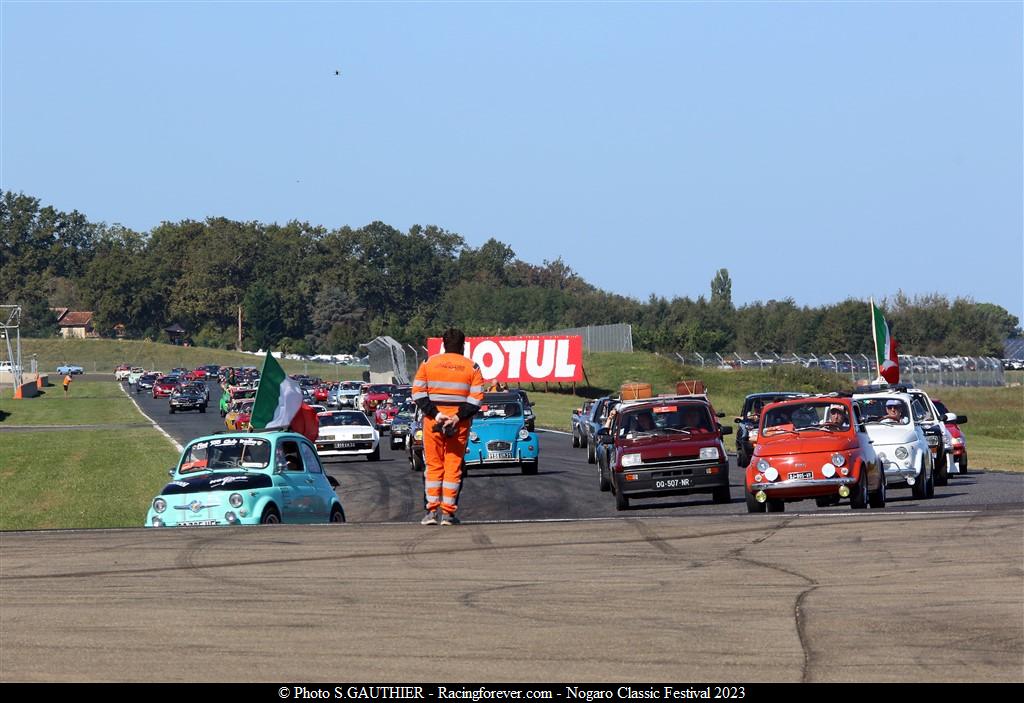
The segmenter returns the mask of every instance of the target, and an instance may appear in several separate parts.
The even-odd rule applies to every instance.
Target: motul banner
[[[569,336],[470,337],[466,339],[464,354],[479,365],[484,379],[518,383],[525,382],[568,382],[583,380],[582,349],[582,336]],[[428,343],[428,352],[431,357],[443,351],[441,338],[429,338]]]

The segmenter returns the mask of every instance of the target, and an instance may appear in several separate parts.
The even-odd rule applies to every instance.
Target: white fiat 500
[[[883,468],[887,487],[910,487],[915,498],[921,499],[933,497],[935,485],[933,459],[923,428],[914,420],[921,415],[912,407],[916,401],[906,393],[892,392],[857,394],[852,397],[858,405],[862,421]]]
[[[343,456],[366,456],[369,461],[376,461],[380,460],[379,433],[363,412],[346,410],[321,412],[317,414],[319,425],[316,447],[318,455],[322,457]]]

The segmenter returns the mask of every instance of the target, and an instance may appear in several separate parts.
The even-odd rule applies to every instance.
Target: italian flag
[[[287,376],[281,366],[268,350],[263,366],[249,426],[254,429],[277,428],[288,428],[303,404],[303,394],[299,384]]]
[[[872,314],[872,327],[877,365],[879,376],[879,381],[883,380],[891,385],[899,382],[900,372],[896,349],[897,343],[893,338],[888,324],[880,308],[875,305],[872,298],[870,303]]]

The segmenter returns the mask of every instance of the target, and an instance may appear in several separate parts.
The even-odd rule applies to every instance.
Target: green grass
[[[150,502],[167,480],[167,469],[177,461],[177,452],[166,439],[150,428],[112,431],[71,430],[60,433],[25,432],[0,432],[0,530],[59,528],[88,528],[142,526]]]
[[[927,389],[930,395],[943,401],[951,412],[968,416],[968,423],[962,427],[967,441],[969,469],[991,469],[1024,472],[1024,390],[1020,386],[993,388],[961,388],[935,387]]]
[[[31,356],[36,355],[39,371],[52,373],[61,364],[81,365],[87,373],[112,373],[116,366],[122,363],[144,366],[146,368],[166,371],[175,367],[194,368],[201,365],[212,364],[236,366],[261,366],[264,357],[224,350],[198,347],[183,347],[168,344],[131,340],[85,339],[22,339],[22,356],[24,369],[29,369]],[[281,359],[281,364],[288,373],[310,373],[329,380],[359,380],[365,368],[314,362],[305,362]]]
[[[64,424],[68,425],[137,423],[145,421],[127,399],[116,382],[92,382],[72,381],[67,399],[60,384],[41,389],[38,397],[15,400],[9,387],[0,390],[0,420],[5,428],[12,425],[35,425]]]

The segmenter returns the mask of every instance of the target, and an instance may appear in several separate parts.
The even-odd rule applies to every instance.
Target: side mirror
[[[734,419],[734,423],[737,424],[741,423],[743,420],[743,418],[739,417],[735,417]]]
[[[175,468],[173,467],[169,469],[168,470],[168,475],[171,477],[173,477],[175,472]]]
[[[339,483],[336,478],[329,474],[325,474],[330,485],[335,489],[339,487]]]
[[[725,417],[725,413],[723,412],[717,412],[716,415],[717,418],[723,418]]]
[[[965,424],[969,421],[968,420],[967,416],[963,415],[957,415],[956,418],[956,424],[960,425],[961,424]]]
[[[578,416],[580,414],[580,410],[578,409],[573,409],[572,411],[572,415],[574,416]]]
[[[719,428],[722,435],[731,435],[733,432],[733,428],[730,426],[720,426]]]
[[[956,415],[952,413],[945,413],[943,416],[943,422],[950,423],[956,423]]]

